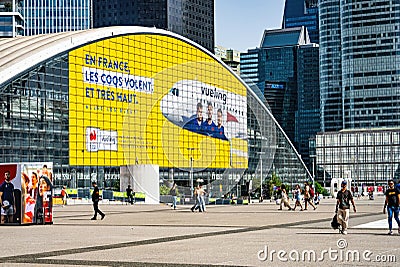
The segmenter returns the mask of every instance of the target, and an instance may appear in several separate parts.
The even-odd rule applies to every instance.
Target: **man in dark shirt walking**
[[[128,185],[128,186],[126,190],[128,202],[132,205],[133,205],[133,193],[132,195],[133,189],[132,191],[131,185]]]
[[[97,214],[98,212],[101,216],[101,220],[103,220],[105,216],[105,214],[99,210],[98,206],[99,200],[99,189],[96,182],[92,182],[93,187],[94,187],[92,195],[92,198],[94,210],[95,211],[94,216],[90,219],[92,220],[96,220],[97,218]]]
[[[393,214],[398,226],[398,232],[400,235],[400,226],[399,213],[400,195],[400,191],[394,185],[394,181],[389,179],[388,184],[388,188],[385,193],[386,198],[383,210],[384,215],[386,211],[386,208],[388,213],[388,218],[389,230],[388,234],[391,235],[393,234],[392,229],[392,222]]]
[[[347,234],[347,230],[349,221],[350,207],[350,201],[352,205],[354,212],[356,212],[356,208],[354,202],[353,197],[351,193],[347,188],[347,181],[343,180],[341,184],[341,189],[337,194],[337,201],[336,208],[337,218],[339,223],[342,226],[341,233],[345,235]]]

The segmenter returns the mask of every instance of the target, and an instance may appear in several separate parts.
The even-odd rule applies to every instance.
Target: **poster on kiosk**
[[[13,216],[4,216],[5,223],[22,224],[40,224],[51,223],[53,222],[52,209],[53,187],[53,164],[50,162],[23,162],[21,163],[8,163],[0,164],[0,192],[4,187],[5,189],[6,177],[9,173],[9,182],[13,185],[14,189],[13,191],[14,199],[10,201],[14,203],[15,211]],[[8,209],[3,204],[2,209]],[[4,201],[2,195],[2,203]]]

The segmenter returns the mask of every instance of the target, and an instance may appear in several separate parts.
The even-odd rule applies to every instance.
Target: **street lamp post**
[[[260,164],[260,202],[263,201],[263,164],[262,155],[266,153],[264,152],[258,152],[259,156]]]
[[[193,182],[193,150],[195,150],[195,148],[189,147],[188,146],[187,150],[190,151],[190,170],[189,174],[190,184],[190,190],[191,200],[193,197],[193,192],[194,190],[193,185],[194,187]]]
[[[193,190],[194,192],[193,183],[193,158],[194,157],[190,156],[190,182],[191,194],[191,198],[193,198]]]
[[[260,154],[260,193],[261,197],[260,195],[261,200],[263,200],[263,193],[262,195],[263,191],[263,170],[262,161],[261,152]]]
[[[316,155],[314,154],[312,154],[308,157],[310,157],[312,166],[312,183],[315,190],[315,173],[316,161],[315,163],[316,159]]]

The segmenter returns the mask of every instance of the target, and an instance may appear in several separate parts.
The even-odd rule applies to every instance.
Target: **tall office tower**
[[[0,0],[0,37],[14,37],[23,35],[23,17],[21,11],[22,1],[18,0]]]
[[[91,26],[91,0],[49,0],[45,1],[41,0],[23,0],[24,4],[22,12],[25,20],[25,27],[24,34],[28,36],[40,34],[45,34],[80,30],[89,29]]]
[[[93,28],[110,26],[125,25],[134,25],[161,28],[174,32],[190,39],[212,52],[214,51],[214,0],[155,0],[151,1],[145,0],[117,0],[113,1],[105,0],[93,0]]]
[[[252,89],[256,94],[262,101],[266,102],[264,95],[264,88],[261,75],[259,69],[263,63],[260,57],[261,57],[260,48],[256,48],[254,49],[250,49],[246,52],[241,52],[240,57],[240,76]]]
[[[289,28],[306,26],[309,34],[310,40],[313,43],[319,43],[319,30],[318,7],[318,0],[286,0],[285,3],[284,14],[282,24],[282,28]]]
[[[247,78],[258,85],[262,93],[274,116],[282,127],[292,142],[295,142],[295,114],[297,110],[298,72],[297,70],[298,54],[299,47],[310,43],[309,37],[305,26],[296,28],[273,30],[266,30],[262,39],[260,48],[249,50],[241,55],[241,66],[242,76],[245,80]],[[317,71],[314,75],[318,75]]]
[[[295,141],[298,151],[302,156],[303,161],[308,165],[311,171],[313,165],[309,155],[313,155],[312,151],[310,151],[309,140],[313,140],[317,133],[321,131],[320,114],[320,101],[319,70],[319,48],[318,44],[301,45],[298,50],[297,63],[297,80],[298,94],[297,107],[295,122]]]
[[[343,129],[387,127],[400,126],[400,39],[399,35],[400,27],[400,2],[396,0],[381,1],[351,0],[342,1],[332,0],[321,0],[319,5],[320,11],[320,64],[322,131],[337,131]]]

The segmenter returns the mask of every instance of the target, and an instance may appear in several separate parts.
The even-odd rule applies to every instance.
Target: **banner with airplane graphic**
[[[119,166],[133,164],[156,164],[161,167],[194,168],[247,168],[247,101],[246,88],[236,76],[211,55],[190,44],[175,37],[148,33],[113,37],[88,44],[69,52],[69,128],[70,164],[81,166]]]

